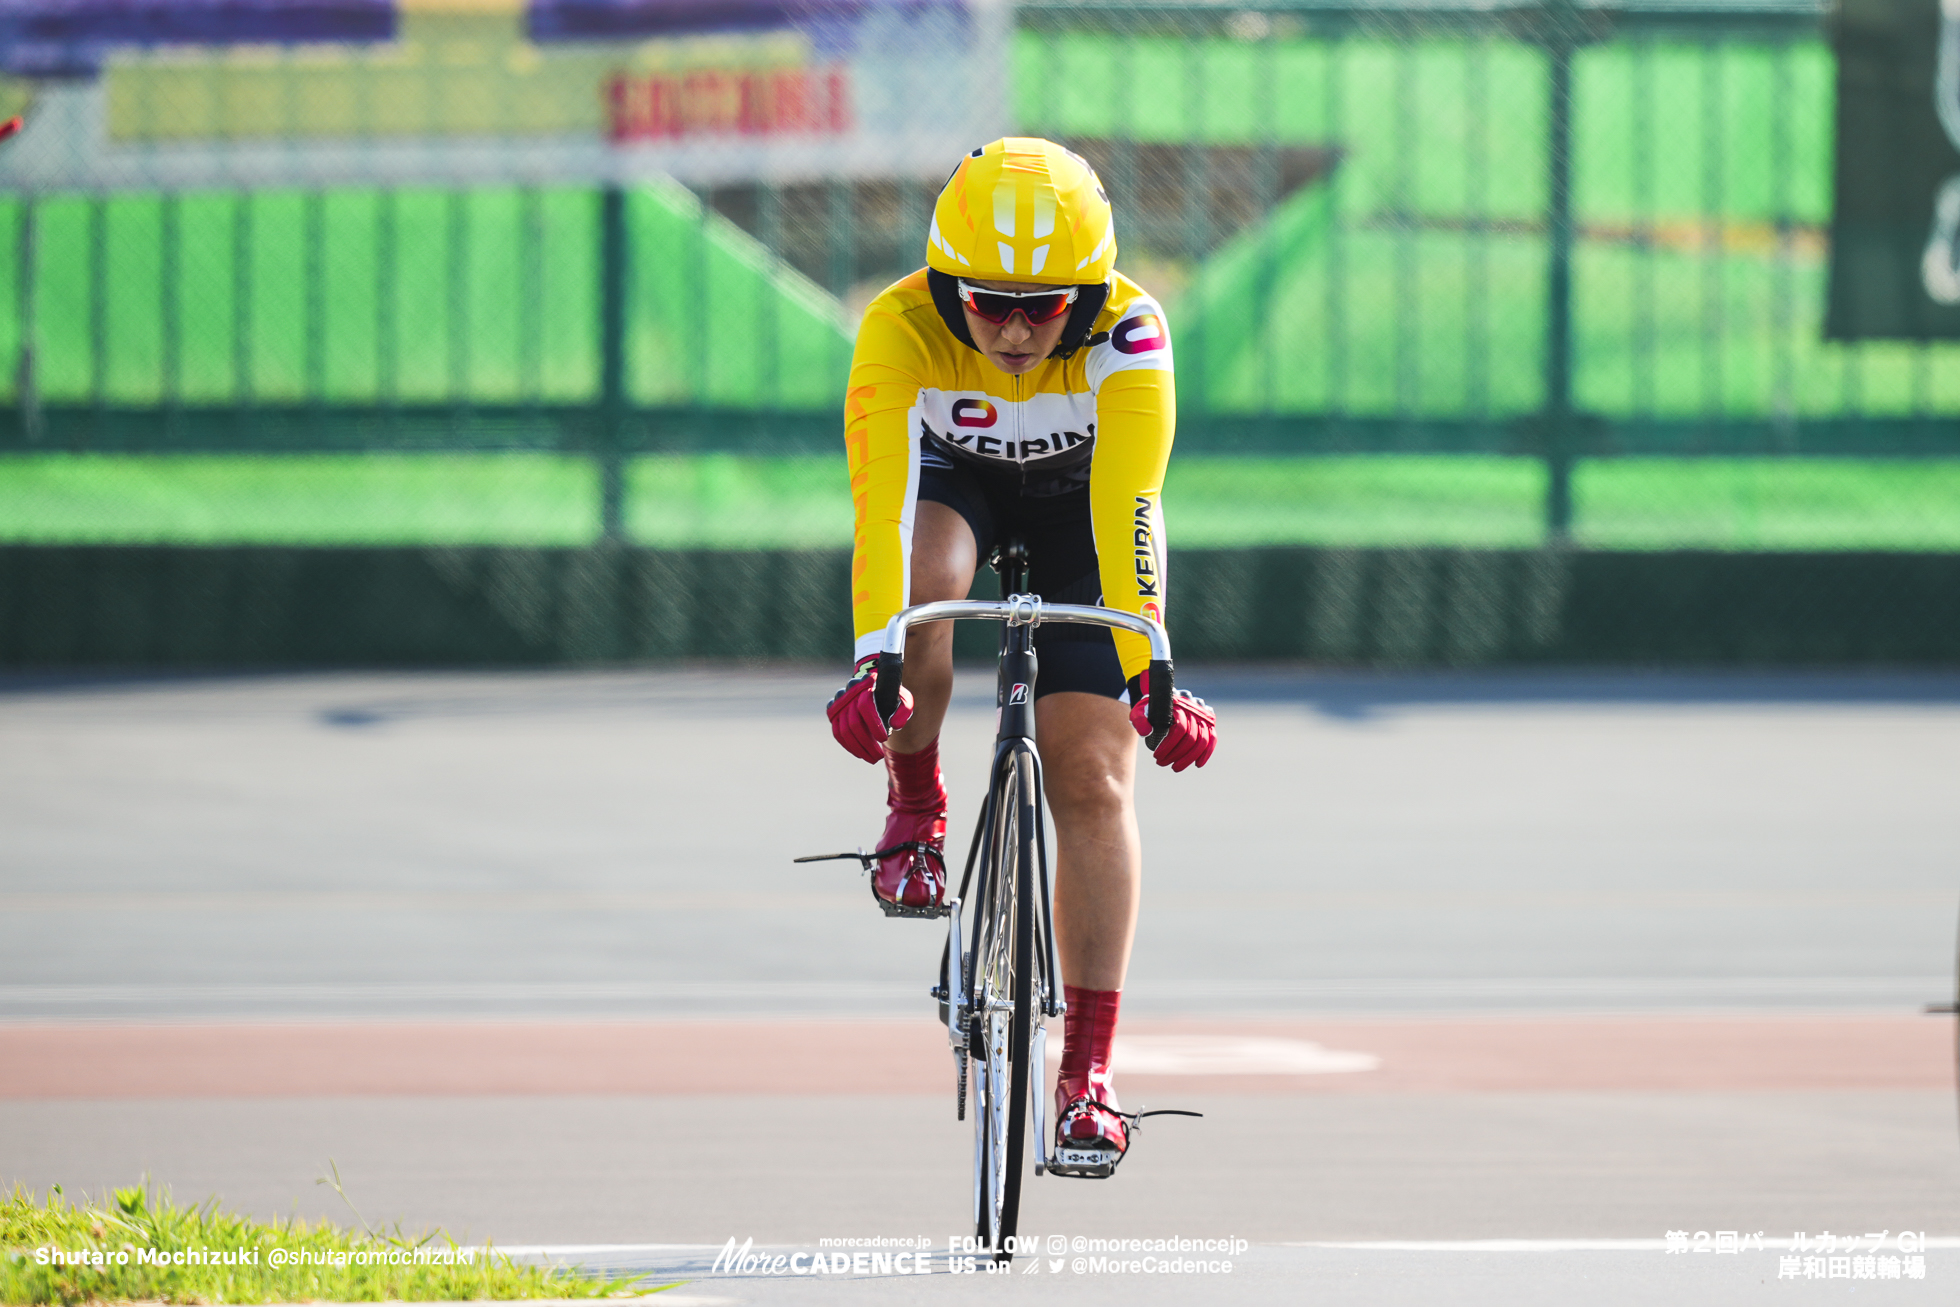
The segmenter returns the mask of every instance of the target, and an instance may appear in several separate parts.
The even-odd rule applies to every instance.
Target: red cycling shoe
[[[1114,1092],[1111,1071],[1111,1051],[1121,991],[1096,991],[1065,984],[1067,1015],[1064,1051],[1056,1090],[1057,1120],[1056,1150],[1047,1170],[1056,1175],[1106,1179],[1114,1173],[1146,1117],[1167,1115],[1197,1117],[1203,1113],[1180,1109],[1162,1109],[1133,1113],[1122,1112]]]
[[[1111,1048],[1120,1002],[1120,991],[1099,991],[1065,984],[1067,1007],[1064,1048],[1056,1091],[1057,1125],[1055,1157],[1050,1169],[1057,1175],[1102,1179],[1112,1175],[1128,1148],[1128,1124],[1114,1092],[1110,1062]]]
[[[1058,1121],[1054,1160],[1048,1169],[1057,1175],[1087,1178],[1106,1178],[1112,1175],[1128,1149],[1127,1118],[1122,1114],[1106,1078],[1102,1086],[1065,1077],[1058,1084],[1056,1094]]]
[[[888,805],[892,809],[878,847],[879,856],[872,890],[888,916],[943,916],[946,881],[944,858],[947,796],[939,769],[936,741],[917,753],[899,754],[885,748],[888,777]]]

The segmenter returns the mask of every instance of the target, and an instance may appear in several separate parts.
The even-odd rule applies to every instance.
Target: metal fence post
[[[303,354],[303,393],[309,422],[318,430],[323,423],[327,384],[327,343],[326,194],[318,188],[307,191],[302,201],[302,241],[303,245],[302,298],[304,321]]]
[[[254,195],[246,189],[234,194],[231,236],[232,318],[231,331],[234,413],[237,430],[242,434],[251,428],[251,412],[256,388],[253,344],[254,300],[256,285],[253,269],[255,244],[254,229]]]
[[[175,435],[179,428],[182,381],[182,348],[183,316],[181,298],[181,257],[182,253],[181,196],[173,189],[160,198],[159,257],[159,398],[166,432]]]
[[[1572,0],[1546,0],[1543,41],[1549,63],[1547,235],[1548,257],[1543,409],[1541,415],[1544,453],[1547,469],[1545,516],[1548,542],[1561,543],[1569,537],[1572,518],[1572,365],[1571,282],[1572,234],[1571,189],[1571,62],[1576,45],[1578,16]]]
[[[600,212],[600,410],[594,451],[601,480],[601,533],[605,541],[623,540],[624,462],[624,426],[626,414],[626,312],[629,266],[625,192],[620,186],[610,184],[602,190]]]
[[[374,262],[375,310],[374,334],[375,402],[386,412],[391,429],[399,418],[399,355],[397,321],[399,294],[397,264],[399,193],[391,187],[379,192],[377,201]]]
[[[1201,270],[1212,249],[1211,194],[1212,185],[1207,153],[1205,72],[1208,56],[1204,43],[1193,38],[1184,45],[1182,71],[1185,80],[1182,119],[1186,139],[1181,152],[1184,252],[1194,270]],[[1186,338],[1183,347],[1186,365],[1178,368],[1180,407],[1188,412],[1205,413],[1210,409],[1210,365],[1202,334]]]
[[[15,375],[16,398],[21,438],[28,445],[41,440],[43,428],[36,364],[37,318],[37,199],[29,194],[21,202],[17,249],[16,293],[19,336]]]
[[[87,213],[89,296],[87,309],[90,346],[89,400],[92,411],[91,436],[100,434],[108,401],[109,365],[108,213],[110,201],[104,193],[90,197]]]
[[[471,365],[471,317],[469,309],[469,267],[471,231],[471,194],[458,186],[445,194],[445,275],[446,321],[445,362],[448,407],[452,426],[459,434],[467,430]]]

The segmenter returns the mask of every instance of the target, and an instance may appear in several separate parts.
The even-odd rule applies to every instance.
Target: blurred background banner
[[[1373,561],[1304,566],[1297,602],[1313,612],[1362,612],[1339,577],[1386,577],[1381,613],[1422,612],[1435,641],[1334,640],[1340,649],[1554,650],[1560,589],[1510,586],[1502,629],[1541,635],[1493,643],[1441,578],[1513,575],[1520,552],[1623,554],[1661,605],[1653,616],[1752,611],[1750,556],[1794,587],[1777,636],[1733,646],[1879,654],[1857,629],[1796,636],[1807,593],[1847,593],[1844,569],[1870,557],[1869,598],[1906,622],[1952,623],[1953,595],[1914,588],[1960,548],[1960,346],[1940,338],[1949,312],[1924,294],[1946,177],[1960,175],[1934,96],[1947,40],[1936,0],[1848,0],[1837,28],[1823,0],[1181,3],[907,0],[479,0],[163,5],[0,1],[0,95],[31,121],[0,157],[0,466],[0,530],[16,595],[49,549],[634,550],[827,558],[848,547],[851,508],[841,446],[841,400],[858,314],[882,286],[920,266],[929,202],[960,151],[1009,130],[1058,138],[1095,163],[1116,202],[1122,268],[1165,301],[1179,348],[1179,439],[1166,496],[1183,570],[1251,606],[1206,620],[1303,625],[1250,599],[1293,549]],[[1903,199],[1878,228],[1868,165]],[[1625,576],[1552,559],[1532,576]],[[1323,648],[1250,635],[1246,648]]]
[[[1828,331],[1834,339],[1960,337],[1960,4],[1938,0],[1841,0],[1837,21],[1838,140]]]
[[[782,181],[934,170],[978,139],[1002,132],[1003,10],[982,0],[707,0],[679,5],[668,0],[176,0],[14,0],[0,7],[0,47],[16,104],[31,105],[30,126],[8,158],[9,189],[99,191],[404,183],[621,182],[674,176],[691,182]]]

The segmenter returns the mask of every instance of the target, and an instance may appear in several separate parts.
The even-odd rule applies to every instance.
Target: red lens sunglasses
[[[1002,292],[979,289],[961,280],[958,284],[959,296],[964,306],[989,323],[1003,326],[1015,312],[1021,313],[1032,327],[1055,320],[1067,311],[1078,297],[1078,287],[1023,292]]]

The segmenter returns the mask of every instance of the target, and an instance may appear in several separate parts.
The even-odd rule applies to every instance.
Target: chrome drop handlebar
[[[1150,642],[1151,656],[1148,720],[1152,729],[1145,745],[1153,750],[1170,728],[1173,675],[1170,643],[1161,625],[1137,615],[1096,606],[1044,603],[1037,595],[1019,594],[995,601],[971,600],[942,601],[912,606],[898,612],[888,622],[878,664],[874,702],[882,720],[888,725],[898,706],[907,631],[914,624],[965,618],[1004,621],[1011,625],[1037,626],[1044,622],[1069,622],[1130,631],[1143,636]]]

